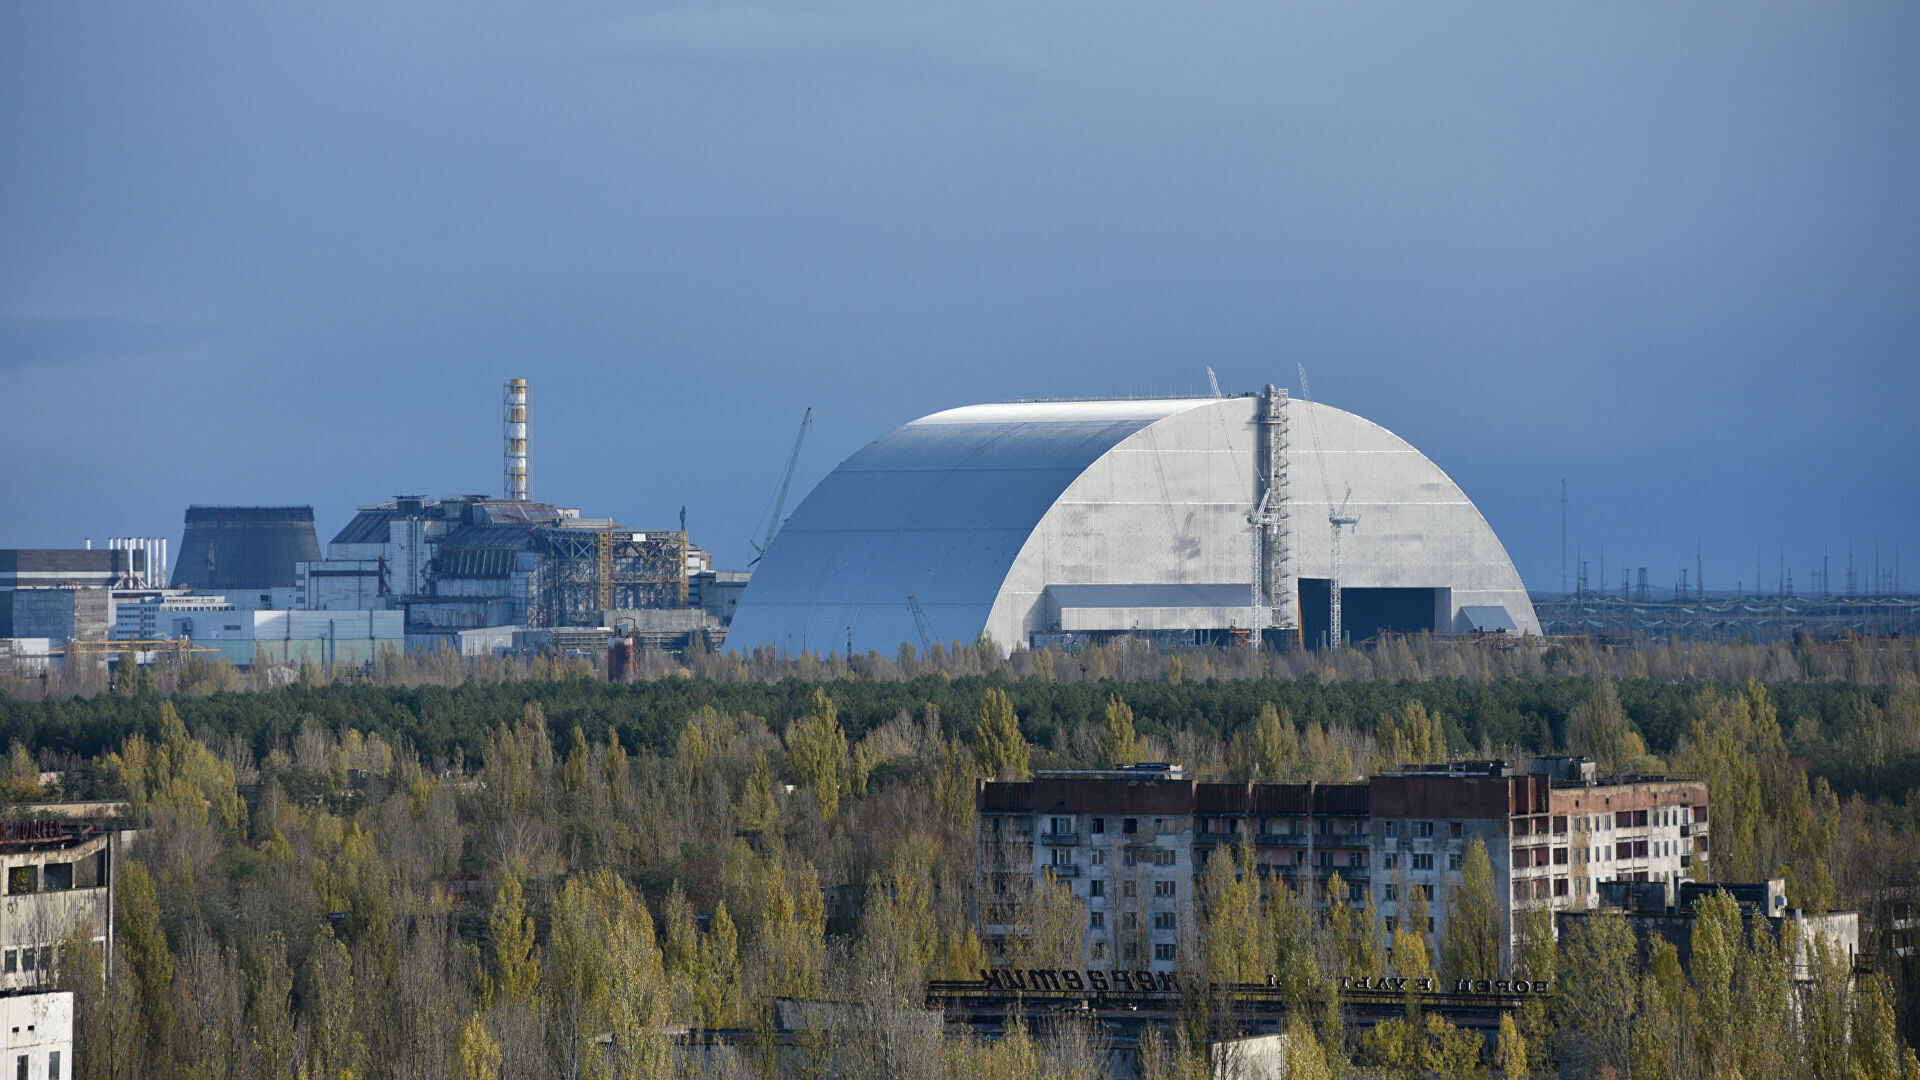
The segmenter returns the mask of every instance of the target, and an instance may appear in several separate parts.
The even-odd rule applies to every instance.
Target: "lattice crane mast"
[[[908,594],[907,603],[914,620],[922,645],[923,655],[931,655],[936,640],[923,609],[914,594]]]
[[[1330,482],[1327,474],[1317,421],[1317,410],[1313,405],[1306,371],[1303,364],[1296,364],[1301,383],[1301,397],[1309,403],[1308,418],[1329,515],[1331,530],[1331,564],[1329,584],[1329,648],[1340,648],[1343,642],[1341,536],[1345,528],[1357,525],[1360,515],[1349,511],[1351,492],[1350,485],[1341,504],[1337,507],[1332,503]]]
[[[790,489],[799,456],[810,422],[811,410],[809,406],[805,412],[781,481],[772,500],[770,513],[765,520],[766,526],[764,538],[756,543],[751,542],[755,553],[748,563],[749,569],[761,560],[780,526],[785,503]]]

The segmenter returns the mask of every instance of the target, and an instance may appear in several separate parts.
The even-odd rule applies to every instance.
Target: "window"
[[[1104,881],[1096,879],[1089,882],[1089,890],[1088,894],[1090,898],[1099,898],[1104,896]]]
[[[1433,885],[1429,884],[1416,884],[1411,887],[1421,898],[1429,903],[1433,902],[1435,890]]]
[[[16,1058],[17,1074],[17,1080],[29,1080],[29,1059],[27,1055],[18,1055]]]
[[[1420,821],[1415,823],[1415,830],[1414,834],[1416,837],[1429,838],[1433,836],[1433,822],[1429,821]]]
[[[1448,870],[1453,871],[1458,871],[1462,869],[1463,865],[1463,855],[1460,853],[1448,853]]]
[[[1398,835],[1398,822],[1393,820],[1388,820],[1383,823],[1384,827],[1384,835],[1388,837],[1394,837]]]
[[[1389,852],[1382,854],[1383,864],[1383,868],[1391,870],[1397,867],[1399,862],[1399,857],[1398,853]]]
[[[7,949],[4,955],[4,972],[7,974],[12,974],[18,971],[18,952],[14,949]]]
[[[1091,865],[1098,866],[1104,865],[1106,860],[1106,853],[1105,849],[1095,848],[1090,851],[1090,857],[1089,861]]]
[[[1453,821],[1449,823],[1449,837],[1455,839],[1459,839],[1463,837],[1463,823],[1458,821]]]
[[[1131,898],[1135,896],[1135,882],[1130,880],[1122,882],[1122,898]]]
[[[1089,926],[1090,930],[1100,930],[1104,929],[1104,912],[1100,912],[1096,911],[1091,913],[1089,917]]]
[[[1126,930],[1130,930],[1137,929],[1138,924],[1137,913],[1129,911],[1121,914],[1121,929]]]
[[[1074,820],[1069,817],[1052,817],[1050,821],[1050,832],[1057,836],[1072,835],[1074,831]]]
[[[1123,821],[1123,833],[1127,835],[1132,835],[1137,832],[1138,824],[1138,819],[1132,818],[1125,818]]]
[[[1156,835],[1170,835],[1176,832],[1176,828],[1172,819],[1164,818],[1156,818],[1154,822]]]
[[[1154,854],[1154,864],[1160,866],[1172,866],[1176,864],[1177,852],[1171,849],[1155,849]]]
[[[1347,865],[1350,867],[1360,867],[1364,865],[1362,852],[1348,852]]]
[[[1094,941],[1091,947],[1091,955],[1093,960],[1098,961],[1103,961],[1106,957],[1106,943],[1099,941]]]
[[[1393,933],[1397,927],[1397,918],[1389,916],[1383,920],[1386,930],[1389,935]]]
[[[1156,961],[1166,961],[1170,962],[1176,960],[1176,946],[1172,943],[1159,943],[1154,946],[1154,957]]]
[[[1387,884],[1383,886],[1382,897],[1383,901],[1390,902],[1396,901],[1398,897],[1398,893],[1397,886],[1393,884]]]
[[[1094,835],[1104,835],[1104,818],[1093,818],[1090,822],[1090,833]]]
[[[1412,855],[1412,868],[1415,870],[1429,870],[1433,869],[1433,855],[1426,853],[1416,853]]]
[[[1130,848],[1124,852],[1123,859],[1124,866],[1131,867],[1136,865],[1137,857],[1137,852]]]
[[[1347,885],[1348,900],[1352,903],[1359,903],[1363,902],[1365,897],[1364,887],[1361,883],[1354,882]]]
[[[30,972],[35,970],[37,949],[31,947],[21,948],[21,962],[23,971]]]
[[[1170,898],[1175,896],[1177,883],[1173,881],[1162,880],[1154,882],[1154,893],[1155,897]]]
[[[1156,912],[1153,916],[1153,929],[1158,930],[1177,930],[1177,923],[1176,914],[1172,912]]]
[[[1051,864],[1056,866],[1071,865],[1073,861],[1072,856],[1073,852],[1069,849],[1062,849],[1056,848],[1051,851]]]

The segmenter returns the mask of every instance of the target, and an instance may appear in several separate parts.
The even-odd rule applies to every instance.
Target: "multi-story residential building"
[[[1523,775],[1496,761],[1416,766],[1349,784],[1204,783],[1189,779],[1177,765],[1138,765],[1103,771],[1042,773],[1026,783],[982,782],[978,790],[981,892],[992,912],[1033,881],[1064,883],[1085,906],[1087,959],[1169,971],[1178,966],[1181,928],[1191,916],[1195,876],[1210,854],[1240,843],[1250,844],[1261,873],[1324,906],[1336,877],[1351,904],[1372,900],[1389,923],[1404,917],[1417,890],[1434,933],[1444,933],[1448,904],[1473,838],[1485,843],[1510,940],[1516,913],[1532,907],[1570,909],[1593,904],[1599,881],[1687,881],[1706,854],[1706,789],[1701,782],[1654,777],[1598,778],[1584,759],[1545,758]],[[987,919],[989,935],[1005,924],[999,916]]]

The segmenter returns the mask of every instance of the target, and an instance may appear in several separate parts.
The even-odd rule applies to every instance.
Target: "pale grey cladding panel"
[[[1133,433],[1161,418],[1205,403],[1192,399],[1136,402],[1028,403],[964,407],[924,418],[888,433],[849,458],[813,490],[781,528],[743,595],[728,637],[728,647],[774,646],[787,651],[844,649],[851,626],[854,648],[892,653],[900,643],[919,641],[906,598],[916,595],[937,638],[970,641],[980,633],[1009,567],[1039,520],[1086,467]]]

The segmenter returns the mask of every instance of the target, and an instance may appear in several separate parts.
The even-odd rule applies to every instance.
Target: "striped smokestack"
[[[529,479],[527,441],[527,379],[510,379],[505,386],[505,493],[508,499],[523,501],[529,500]]]

